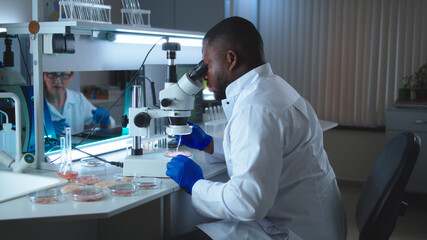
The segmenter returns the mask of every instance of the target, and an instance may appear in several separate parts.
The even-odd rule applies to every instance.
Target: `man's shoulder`
[[[296,101],[300,96],[287,82],[279,77],[271,77],[265,78],[246,88],[239,94],[238,101],[238,105],[265,105],[265,107],[270,108],[270,107],[275,108],[277,107],[282,108],[290,105]]]

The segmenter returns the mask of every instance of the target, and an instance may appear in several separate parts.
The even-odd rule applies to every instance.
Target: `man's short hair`
[[[241,17],[231,17],[223,20],[209,30],[204,37],[204,42],[207,42],[211,46],[219,47],[216,49],[221,49],[225,52],[231,49],[235,51],[243,61],[256,62],[265,62],[264,56],[262,36],[251,22]]]

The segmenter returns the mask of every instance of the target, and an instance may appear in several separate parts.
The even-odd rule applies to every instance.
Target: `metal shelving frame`
[[[40,29],[36,34],[29,33],[29,23],[16,23],[0,24],[0,27],[6,28],[8,34],[30,34],[30,49],[33,57],[32,61],[33,71],[34,99],[35,117],[35,153],[36,161],[35,168],[50,170],[55,170],[56,166],[45,162],[44,135],[44,124],[43,101],[44,97],[43,92],[43,72],[42,35],[58,33],[62,34],[69,33],[77,35],[82,35],[93,36],[95,32],[103,31],[117,33],[135,34],[149,36],[164,36],[194,39],[202,39],[205,33],[155,28],[115,24],[97,23],[74,21],[39,22],[39,13],[43,8],[41,1],[32,0],[32,19],[39,23]],[[192,63],[197,63],[200,59],[200,55],[197,55]],[[197,50],[201,52],[201,46]],[[81,69],[73,69],[78,71]]]

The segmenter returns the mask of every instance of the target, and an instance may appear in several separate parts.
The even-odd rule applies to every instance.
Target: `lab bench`
[[[191,202],[191,196],[186,193],[172,180],[168,178],[163,178],[161,189],[144,190],[138,195],[126,197],[113,197],[108,194],[104,194],[104,198],[100,201],[94,202],[75,202],[71,199],[55,204],[32,204],[26,196],[0,204],[0,233],[1,239],[11,239],[16,240],[33,238],[34,239],[60,239],[64,240],[71,239],[86,239],[90,240],[99,239],[105,240],[112,239],[138,238],[143,239],[165,239],[189,231],[197,224],[213,221],[196,213]],[[204,153],[199,151],[182,146],[180,150],[190,151],[193,155],[192,159],[201,166],[205,178],[213,181],[226,182],[228,178],[225,163],[216,163],[212,164],[206,163]],[[80,162],[76,163],[81,175],[94,174],[105,180],[112,180],[114,174],[122,172],[122,169],[108,164],[101,168],[90,168],[81,166]],[[122,161],[127,154],[125,149],[99,156],[109,161]],[[32,169],[28,174],[37,174],[47,176],[56,176],[56,172],[36,169]],[[323,131],[336,127],[336,123],[320,120]],[[216,135],[221,135],[223,129],[219,129]]]
[[[92,202],[76,202],[68,198],[65,201],[53,204],[32,204],[27,197],[23,197],[5,202],[0,204],[0,233],[1,239],[11,239],[15,240],[26,239],[103,239],[124,239],[129,238],[150,239],[167,239],[171,236],[188,231],[196,224],[213,220],[198,215],[192,207],[190,196],[186,193],[172,180],[168,178],[163,178],[161,188],[149,190],[143,190],[134,196],[122,197],[114,197],[104,192],[103,200]],[[203,152],[182,147],[182,150],[189,150],[193,155],[192,159],[201,166],[205,178],[217,181],[227,181],[227,176],[225,163],[209,164],[205,162]],[[106,164],[103,170],[89,170],[76,161],[76,166],[80,171],[80,175],[94,174],[104,180],[112,180],[114,174],[122,172],[121,168]],[[122,161],[127,152],[123,150],[100,156],[109,161]],[[47,176],[56,176],[56,172],[36,169],[31,169],[28,174],[37,174]]]

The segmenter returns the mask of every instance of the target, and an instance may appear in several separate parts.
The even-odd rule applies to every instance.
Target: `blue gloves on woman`
[[[55,132],[56,135],[59,136],[61,135],[65,128],[66,127],[71,127],[65,122],[66,120],[65,118],[57,121],[52,121],[52,122]]]
[[[97,108],[96,110],[92,110],[93,117],[93,121],[96,123],[100,122],[101,125],[105,126],[109,126],[111,123],[110,118],[110,114],[106,109],[102,108]]]

